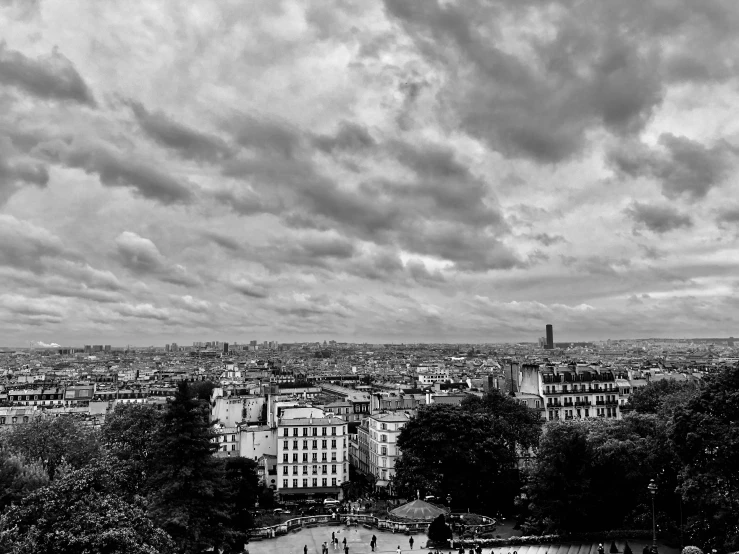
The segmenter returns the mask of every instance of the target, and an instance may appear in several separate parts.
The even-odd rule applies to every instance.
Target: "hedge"
[[[586,542],[635,539],[651,538],[651,531],[647,530],[612,530],[601,532],[589,532],[565,535],[560,534],[520,536],[510,538],[464,539],[460,541],[455,541],[455,546],[460,544],[466,547],[478,545],[483,547],[500,546],[508,546],[532,544],[532,545],[557,543],[566,542]]]

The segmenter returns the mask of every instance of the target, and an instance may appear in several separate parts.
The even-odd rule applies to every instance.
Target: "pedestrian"
[[[332,542],[334,541],[335,537],[335,532],[332,532],[331,538]]]
[[[375,535],[373,535],[371,539],[370,546],[373,553],[375,550],[377,539]]]
[[[413,548],[414,541],[412,535],[409,540],[409,544],[411,551]]]
[[[598,554],[604,554],[604,548],[602,544],[602,543],[598,545],[598,549],[597,550]]]
[[[344,554],[348,554],[349,552],[349,548],[346,544],[344,547]]]
[[[304,554],[308,554],[306,553],[308,552],[307,545],[304,545]]]
[[[398,545],[396,552],[396,554],[402,554],[400,546]]]

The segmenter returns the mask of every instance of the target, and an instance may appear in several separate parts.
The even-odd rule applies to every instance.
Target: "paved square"
[[[321,554],[321,546],[324,541],[330,543],[332,531],[339,540],[339,548],[335,550],[329,546],[329,554],[344,554],[342,541],[346,537],[349,548],[349,554],[363,554],[372,552],[369,543],[374,534],[377,538],[377,546],[374,552],[395,554],[399,545],[403,554],[410,552],[420,552],[422,547],[426,545],[427,538],[425,534],[412,536],[414,540],[413,551],[409,546],[409,536],[402,534],[395,534],[374,529],[367,529],[362,526],[348,528],[344,526],[330,525],[304,528],[297,532],[276,538],[253,542],[248,545],[249,554],[303,554],[305,545],[307,545],[309,554]],[[424,554],[429,551],[423,548]]]

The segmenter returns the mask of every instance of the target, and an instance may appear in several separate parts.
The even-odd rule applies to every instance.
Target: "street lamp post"
[[[653,535],[652,554],[657,554],[656,531],[655,506],[655,495],[658,487],[657,486],[653,479],[651,479],[649,484],[648,489],[651,494],[652,508],[653,530]]]
[[[451,514],[451,504],[452,498],[450,494],[448,494],[446,498],[448,507],[449,507],[450,512]]]

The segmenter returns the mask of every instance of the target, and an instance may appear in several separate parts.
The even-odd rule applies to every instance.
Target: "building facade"
[[[411,418],[404,413],[373,414],[367,419],[368,443],[368,472],[376,477],[376,484],[378,488],[388,487],[395,473],[395,463],[400,454],[397,444],[397,439],[402,429]]]
[[[285,410],[277,425],[277,492],[282,500],[290,499],[323,498],[342,498],[342,484],[349,479],[348,458],[349,451],[347,422],[331,413],[325,414],[320,410],[312,409],[313,413],[319,412],[316,417],[309,416],[291,417],[290,410]]]

